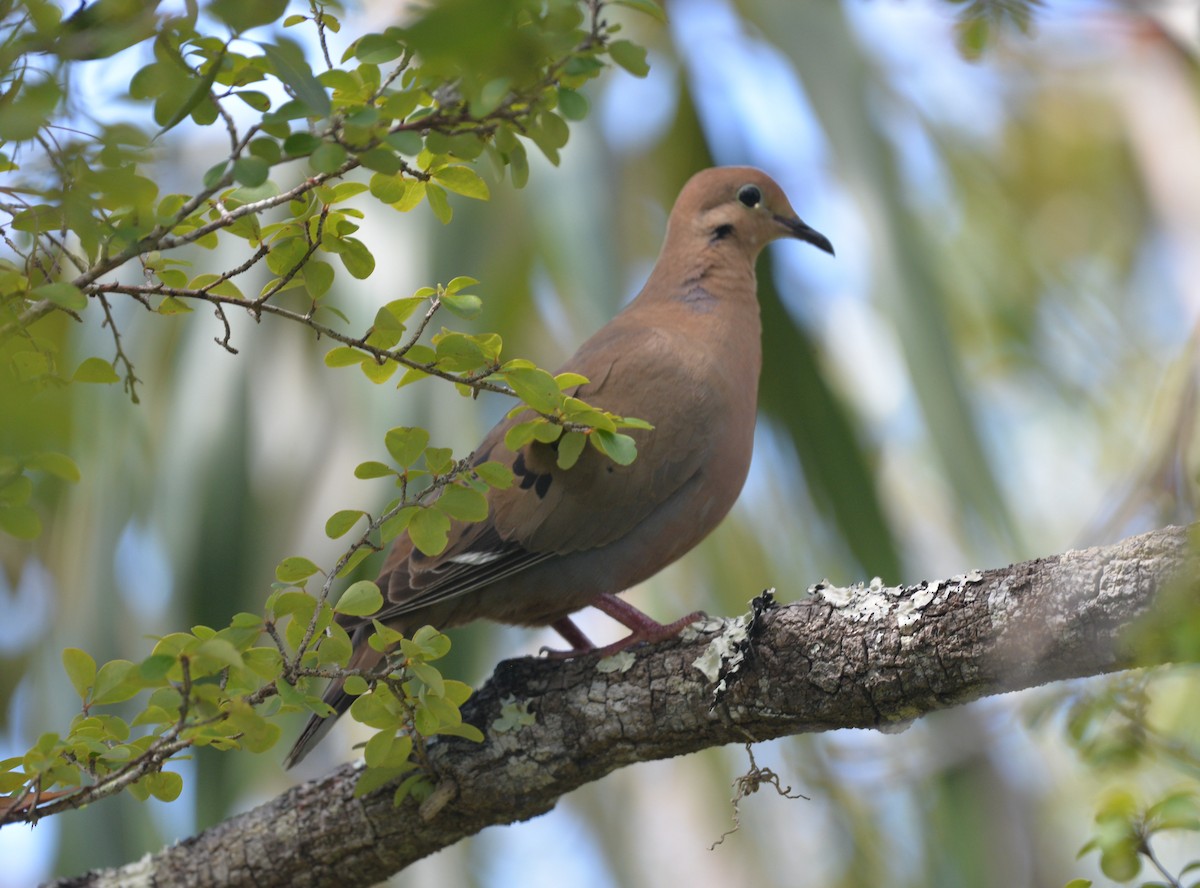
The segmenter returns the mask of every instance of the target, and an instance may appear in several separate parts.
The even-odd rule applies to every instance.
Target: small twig
[[[111,308],[105,294],[98,293],[97,298],[102,307],[105,317],[102,327],[108,327],[111,331],[116,352],[114,363],[120,362],[125,366],[124,390],[129,393],[131,400],[134,404],[140,403],[136,390],[136,384],[140,381],[136,376],[133,366],[122,346],[121,336],[112,313]]]
[[[328,69],[332,69],[333,65],[327,43],[326,34],[326,27],[324,21],[324,8],[315,0],[310,0],[310,10],[313,15],[313,19],[317,27],[319,41],[323,56]]]

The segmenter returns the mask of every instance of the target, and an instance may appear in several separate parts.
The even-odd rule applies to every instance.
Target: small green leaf
[[[91,357],[84,360],[76,369],[72,377],[73,381],[81,383],[92,383],[109,384],[119,382],[119,377],[109,362],[97,357]]]
[[[51,451],[44,451],[32,455],[26,460],[27,468],[43,471],[67,481],[76,482],[80,480],[81,474],[77,465],[67,454]]]
[[[480,200],[488,200],[490,196],[489,189],[481,177],[470,167],[458,165],[441,168],[433,173],[434,179],[449,190],[467,197]]]
[[[429,432],[422,428],[398,427],[388,431],[385,436],[385,444],[389,453],[399,466],[407,468],[415,464],[429,444]]]
[[[63,665],[69,679],[81,699],[86,700],[90,689],[94,686],[97,670],[95,660],[86,652],[77,648],[66,648],[62,654]]]
[[[159,304],[156,311],[163,315],[169,315],[189,313],[194,310],[182,300],[173,296],[166,296]]]
[[[135,696],[140,689],[137,666],[128,660],[114,660],[106,663],[98,669],[94,683],[93,704],[106,704],[122,702]]]
[[[322,173],[333,173],[347,160],[347,153],[341,145],[331,142],[324,142],[309,155],[309,164],[316,171]]]
[[[563,116],[568,120],[579,121],[586,118],[589,107],[587,99],[579,92],[561,87],[558,91],[558,107]]]
[[[357,365],[371,359],[370,354],[345,346],[338,346],[326,353],[324,360],[327,367],[334,368]]]
[[[398,41],[383,34],[372,33],[364,35],[355,45],[354,56],[360,61],[366,64],[377,65],[396,59],[403,53],[403,47]]]
[[[510,450],[515,452],[534,439],[534,433],[538,426],[546,424],[545,419],[537,419],[516,424],[506,432],[504,440],[505,446]]]
[[[482,307],[482,301],[478,296],[471,294],[448,292],[441,297],[440,302],[453,314],[464,319],[470,320],[475,318],[479,313]]]
[[[356,238],[348,237],[340,239],[340,248],[337,252],[346,270],[354,277],[361,280],[368,278],[373,272],[376,264],[373,256],[364,244]]]
[[[326,91],[314,75],[304,56],[303,50],[290,40],[282,40],[276,45],[266,43],[261,46],[275,74],[284,83],[291,87],[297,98],[307,106],[315,117],[326,117],[332,112],[332,104]]]
[[[395,468],[378,461],[366,461],[356,466],[354,474],[358,478],[363,480],[397,475]]]
[[[425,187],[425,195],[430,207],[436,218],[444,224],[451,222],[453,212],[448,202],[444,189],[432,183],[423,183]]]
[[[148,775],[142,780],[147,783],[151,794],[156,798],[162,801],[169,802],[176,800],[182,792],[183,784],[181,776],[176,772],[163,772]]]
[[[442,512],[429,508],[423,508],[414,513],[408,524],[408,533],[415,547],[428,557],[440,554],[447,545],[450,526],[450,519]]]
[[[88,298],[77,286],[64,282],[55,282],[36,287],[30,291],[30,296],[35,299],[45,299],[60,307],[75,311],[81,311],[87,308]]]
[[[635,441],[630,436],[619,433],[610,432],[600,429],[595,429],[589,437],[594,447],[620,465],[629,465],[635,460],[637,452]]]
[[[249,187],[256,187],[262,184],[268,179],[270,172],[270,164],[262,158],[250,155],[241,157],[233,163],[233,172],[235,181]]]
[[[506,489],[512,485],[514,477],[510,469],[498,462],[492,461],[487,461],[474,466],[473,470],[480,479],[489,486],[498,489]]]
[[[556,461],[559,468],[566,470],[575,465],[579,458],[587,441],[587,436],[580,432],[570,431],[564,434],[559,442]]]
[[[325,532],[330,539],[336,539],[346,534],[360,518],[368,514],[361,510],[339,510],[326,521]]]
[[[649,66],[646,59],[647,55],[646,49],[627,40],[616,40],[609,44],[608,51],[612,60],[630,73],[639,78],[644,77],[649,73]]]
[[[547,372],[538,368],[514,368],[500,373],[519,398],[538,412],[549,414],[558,409],[562,403],[563,396],[554,378]]]
[[[453,466],[453,451],[449,448],[442,448],[428,447],[424,453],[426,465],[432,474],[436,475],[440,475],[450,471]]]
[[[312,259],[303,266],[301,273],[305,286],[314,300],[319,299],[327,293],[332,285],[334,278],[334,269],[330,264],[321,260]]]
[[[554,378],[556,383],[560,390],[564,391],[569,388],[585,384],[590,380],[581,374],[570,372],[558,373]]]
[[[433,505],[451,518],[469,522],[476,522],[484,520],[488,513],[488,506],[486,497],[478,491],[472,488],[459,485],[452,485],[445,488]]]
[[[661,6],[654,0],[610,0],[611,4],[622,6],[636,10],[650,16],[662,24],[666,24],[667,20],[665,12]]]
[[[383,605],[383,597],[377,585],[370,581],[363,580],[353,584],[345,590],[334,609],[335,613],[351,616],[368,616],[377,612]]]
[[[275,573],[278,580],[285,583],[298,583],[319,572],[318,566],[308,559],[300,556],[295,556],[284,559],[277,565]]]

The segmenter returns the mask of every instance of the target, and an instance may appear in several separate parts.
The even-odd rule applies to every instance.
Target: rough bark
[[[821,588],[799,603],[767,610],[755,621],[738,667],[725,665],[723,692],[698,668],[747,633],[747,618],[637,651],[625,669],[587,657],[566,661],[526,659],[503,662],[464,708],[464,716],[488,734],[482,745],[456,740],[435,744],[431,754],[441,784],[422,808],[410,800],[396,809],[389,791],[354,799],[355,766],[347,766],[126,867],[87,874],[59,885],[262,886],[370,885],[486,826],[525,820],[549,810],[563,794],[627,764],[694,752],[705,747],[836,728],[883,726],[988,695],[1165,660],[1168,648],[1132,644],[1128,629],[1156,610],[1162,614],[1165,590],[1193,607],[1200,589],[1200,568],[1188,528],[1170,527],[1105,547],[1082,550],[913,587]],[[536,716],[536,722],[502,732],[496,725],[509,698]]]

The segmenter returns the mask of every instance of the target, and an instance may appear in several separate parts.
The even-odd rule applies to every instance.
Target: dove
[[[699,544],[729,512],[743,487],[751,463],[761,360],[761,329],[754,264],[765,244],[784,237],[803,241],[833,255],[831,242],[799,218],[780,187],[764,172],[747,166],[701,170],[686,183],[671,210],[660,255],[642,290],[620,313],[583,343],[559,369],[588,378],[572,394],[616,415],[644,419],[653,429],[626,429],[637,444],[637,459],[623,466],[588,446],[569,470],[558,467],[556,445],[533,441],[512,452],[504,446],[505,433],[530,413],[504,419],[483,438],[472,459],[499,461],[511,469],[515,482],[506,489],[488,489],[488,517],[477,523],[453,523],[446,548],[437,555],[424,555],[404,534],[396,540],[377,578],[385,603],[374,618],[407,635],[428,623],[441,631],[481,619],[522,626],[553,626],[571,647],[566,656],[597,650],[569,616],[591,605],[623,624],[631,634],[598,652],[607,655],[636,643],[665,640],[704,614],[697,612],[665,625],[652,620],[617,595],[662,570]],[[351,668],[374,669],[384,656],[366,644],[372,630],[370,619],[340,618],[354,640]],[[287,768],[299,762],[336,719],[313,716],[285,761]],[[324,698],[339,716],[353,700],[334,681]]]

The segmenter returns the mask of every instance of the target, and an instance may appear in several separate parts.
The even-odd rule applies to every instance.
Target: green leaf
[[[441,187],[431,183],[422,183],[425,187],[425,195],[430,207],[436,218],[444,224],[448,224],[451,220],[453,212],[447,200],[445,191]]]
[[[585,384],[589,381],[588,378],[578,373],[570,372],[558,373],[554,378],[556,383],[560,390],[564,391],[569,388]]]
[[[88,691],[94,686],[97,671],[95,660],[86,652],[77,648],[66,648],[61,655],[65,671],[74,688],[82,700],[87,700]]]
[[[79,482],[81,475],[78,466],[70,457],[62,453],[51,451],[43,451],[32,455],[26,461],[27,468],[44,471],[55,476],[71,482]]]
[[[309,155],[309,164],[316,171],[322,173],[333,173],[347,160],[347,151],[340,145],[333,142],[324,142]]]
[[[326,521],[325,532],[330,539],[336,539],[346,534],[360,518],[368,514],[361,510],[339,510]]]
[[[559,468],[566,470],[575,465],[587,442],[587,436],[581,432],[569,431],[562,436],[559,442],[556,461]]]
[[[649,73],[649,66],[646,59],[647,55],[646,49],[627,40],[616,40],[609,44],[608,49],[609,54],[613,61],[630,73],[639,78],[644,77]]]
[[[586,118],[589,108],[588,100],[582,94],[570,89],[560,88],[558,92],[558,107],[563,116],[568,120],[579,121]]]
[[[620,465],[630,465],[636,457],[637,453],[635,441],[630,436],[619,433],[615,433],[596,428],[589,437],[594,447]]]
[[[514,368],[500,373],[519,398],[538,412],[549,414],[554,413],[562,403],[563,397],[554,377],[544,370],[537,368]]]
[[[504,440],[506,448],[515,452],[534,439],[534,434],[539,425],[546,425],[546,420],[539,418],[514,425],[506,432]]]
[[[638,11],[650,16],[662,24],[666,24],[667,20],[665,12],[661,6],[654,0],[608,0],[614,5],[624,6]]]
[[[433,173],[434,179],[449,190],[467,197],[480,200],[488,200],[490,196],[489,189],[481,177],[470,167],[458,165],[441,168]]]
[[[392,467],[377,461],[365,461],[357,466],[354,473],[356,478],[363,479],[369,479],[392,476],[397,474],[396,470]]]
[[[363,580],[353,584],[345,590],[334,609],[335,613],[350,616],[368,616],[377,612],[383,605],[383,597],[378,587],[374,582]]]
[[[240,668],[244,665],[241,655],[231,643],[220,638],[210,638],[202,643],[195,651],[197,656],[209,658],[224,666]]]
[[[440,299],[441,304],[447,308],[453,314],[467,320],[474,319],[479,313],[482,307],[482,301],[478,296],[471,294],[446,292]]]
[[[351,275],[360,280],[368,278],[373,272],[375,267],[375,261],[373,256],[364,244],[356,238],[347,237],[340,239],[341,247],[337,252],[345,268]]]
[[[310,296],[315,300],[319,299],[327,293],[332,285],[334,278],[334,269],[330,264],[321,260],[311,259],[301,268],[301,275]]]
[[[440,554],[447,545],[450,526],[450,519],[442,512],[429,508],[422,508],[413,514],[408,525],[408,533],[415,547],[428,557]]]
[[[207,9],[238,34],[253,28],[273,23],[281,16],[286,8],[288,0],[255,0],[251,2],[244,0],[212,0]]]
[[[154,797],[162,801],[169,802],[176,800],[182,792],[183,784],[181,776],[177,773],[165,771],[145,776],[142,780],[147,786]]]
[[[234,179],[239,183],[251,187],[256,187],[262,184],[268,179],[270,172],[270,164],[261,158],[252,155],[241,157],[234,162],[233,169]]]
[[[488,513],[488,506],[486,497],[480,492],[472,488],[459,485],[452,485],[445,488],[440,497],[434,502],[434,507],[442,511],[451,518],[469,522],[476,522],[484,520]]]
[[[110,363],[98,357],[91,357],[84,360],[76,369],[72,378],[74,382],[85,383],[94,383],[109,384],[119,382],[119,377]]]
[[[452,449],[428,447],[424,455],[427,468],[435,475],[440,475],[450,471],[454,464]]]
[[[357,43],[354,50],[354,55],[358,60],[367,64],[378,65],[398,58],[403,52],[403,47],[398,41],[383,34],[366,34]]]
[[[336,368],[356,365],[371,360],[371,356],[364,352],[345,346],[339,346],[327,352],[324,358],[324,363],[331,368]]]
[[[136,695],[140,689],[138,670],[135,664],[127,660],[112,660],[100,667],[96,675],[92,700],[92,704],[107,704],[120,702],[130,699]]]
[[[311,69],[304,57],[303,49],[289,40],[282,40],[277,44],[263,43],[262,47],[266,56],[279,79],[291,88],[298,99],[305,104],[315,117],[327,117],[333,109],[328,94],[313,74]]]
[[[390,454],[399,466],[407,468],[415,464],[429,444],[429,432],[422,428],[398,427],[388,431],[385,436],[385,444]]]
[[[280,582],[289,583],[298,583],[319,572],[318,566],[308,559],[300,556],[293,556],[285,559],[278,564],[275,571],[276,577]]]
[[[489,486],[498,489],[506,489],[512,485],[514,477],[510,469],[498,462],[492,461],[487,461],[474,466],[473,470],[477,476]]]
[[[406,193],[407,182],[402,176],[376,173],[371,176],[369,187],[371,194],[383,203],[392,204],[402,199]]]
[[[75,311],[81,311],[87,308],[89,298],[77,287],[65,281],[45,284],[34,288],[30,291],[30,296],[35,299],[45,299],[60,307]]]

